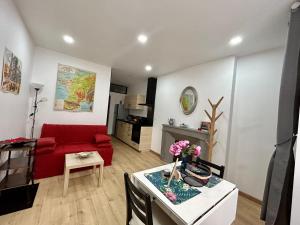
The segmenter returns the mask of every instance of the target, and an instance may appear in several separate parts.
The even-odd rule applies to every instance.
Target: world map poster
[[[56,89],[54,110],[61,111],[84,112],[93,112],[94,95],[95,89],[96,73],[83,70],[70,66],[60,64],[58,65],[57,80]]]

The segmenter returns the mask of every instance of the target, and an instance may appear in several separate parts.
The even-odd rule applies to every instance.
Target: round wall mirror
[[[194,87],[188,86],[182,92],[180,99],[180,105],[182,110],[185,115],[188,115],[192,113],[195,109],[197,105],[198,99],[198,97],[196,89]]]

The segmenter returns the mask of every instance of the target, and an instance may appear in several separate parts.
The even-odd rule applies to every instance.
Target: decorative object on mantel
[[[182,128],[188,128],[188,125],[184,123],[181,123],[180,126]]]
[[[35,123],[35,119],[37,111],[38,105],[40,103],[48,101],[46,100],[48,99],[44,97],[39,100],[37,99],[38,95],[38,93],[44,86],[43,84],[39,83],[31,83],[31,87],[33,88],[35,92],[35,96],[33,108],[33,112],[28,116],[31,117],[32,117],[32,123],[31,132],[31,136],[29,137],[33,138],[34,132]]]
[[[210,122],[208,122],[202,121],[201,123],[201,127],[198,129],[199,131],[208,133],[209,131],[210,126]]]
[[[170,154],[177,158],[176,159],[176,160],[171,174],[168,182],[168,186],[170,185],[171,181],[173,178],[173,176],[175,176],[179,179],[180,177],[180,173],[176,170],[178,161],[179,160],[179,156],[182,156],[182,161],[181,166],[180,168],[181,172],[185,172],[186,168],[188,163],[192,162],[193,157],[195,157],[196,158],[200,156],[201,152],[201,147],[196,145],[190,145],[190,142],[187,140],[181,140],[171,145],[169,150]],[[176,175],[176,173],[179,174],[179,175]]]
[[[185,115],[190,115],[195,109],[197,105],[198,101],[198,95],[196,90],[194,87],[188,86],[182,92],[180,98],[180,104],[182,111]]]
[[[218,116],[217,113],[217,108],[220,104],[224,98],[225,97],[221,97],[217,103],[215,104],[212,103],[210,99],[208,99],[210,106],[211,104],[212,109],[212,113],[211,115],[206,111],[208,110],[204,110],[210,121],[210,124],[208,132],[209,134],[209,140],[207,141],[206,142],[208,146],[208,161],[211,161],[212,156],[212,152],[214,147],[217,143],[217,142],[214,137],[217,131],[217,129],[215,129],[215,124],[216,122],[220,117],[223,113],[222,111]]]
[[[170,126],[174,126],[175,124],[175,119],[174,118],[170,118],[169,117],[168,122]]]
[[[18,95],[20,91],[21,83],[22,64],[19,58],[13,54],[13,52],[6,48],[5,47],[3,58],[2,78],[1,81],[1,88],[3,92],[9,92]]]

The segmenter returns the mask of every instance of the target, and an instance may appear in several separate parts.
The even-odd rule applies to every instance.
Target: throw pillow
[[[43,138],[39,138],[37,142],[37,146],[38,148],[41,147],[47,147],[51,146],[49,147],[55,146],[56,142],[54,137],[47,137]]]
[[[102,143],[109,143],[111,141],[111,137],[107,135],[101,134],[96,134],[95,137],[95,141],[97,144]]]

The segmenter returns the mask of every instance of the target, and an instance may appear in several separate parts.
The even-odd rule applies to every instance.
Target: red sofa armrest
[[[55,144],[54,146],[50,147],[52,146],[48,147],[47,146],[45,147],[37,147],[36,150],[36,155],[47,154],[54,152],[55,148]]]
[[[44,138],[39,138],[37,141],[37,146],[38,148],[47,147],[55,147],[56,143],[55,138],[53,137],[42,137]]]
[[[111,142],[111,137],[107,135],[103,134],[95,134],[94,136],[96,144],[109,143]]]

